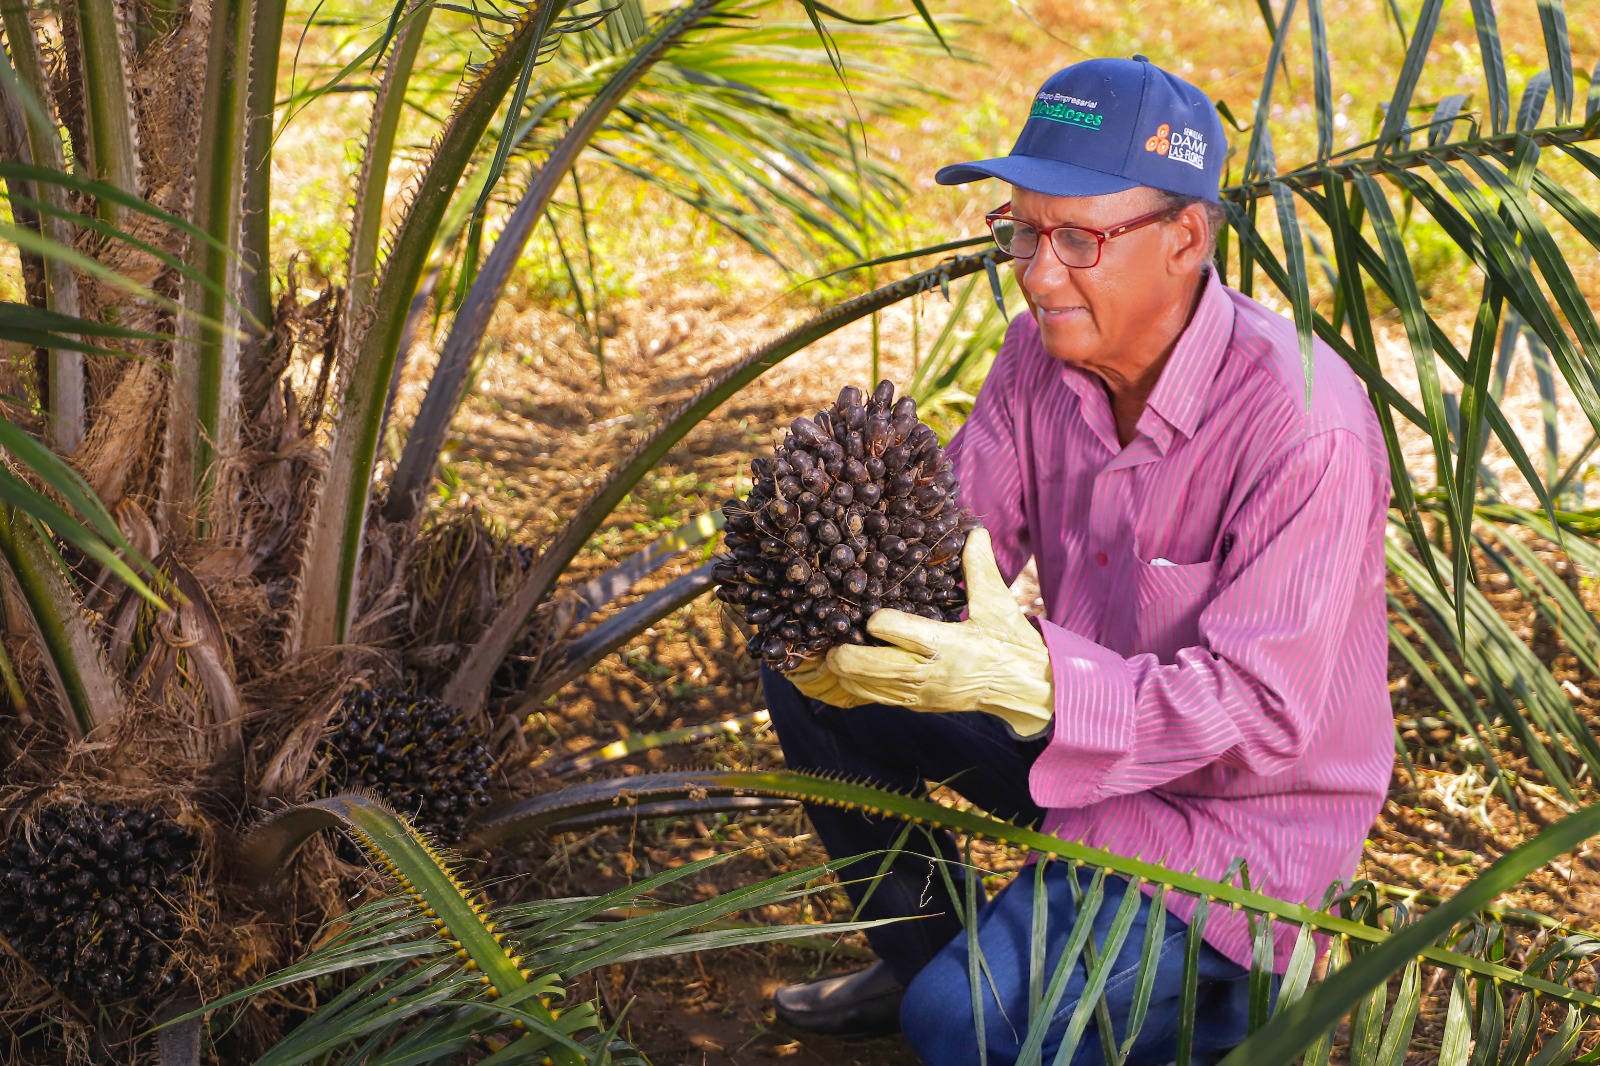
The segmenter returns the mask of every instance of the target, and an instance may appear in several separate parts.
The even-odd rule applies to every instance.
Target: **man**
[[[988,217],[996,242],[1010,253],[1031,314],[1014,322],[968,421],[950,446],[966,505],[984,521],[963,553],[970,617],[950,624],[880,610],[867,627],[886,647],[840,647],[789,675],[764,674],[770,709],[790,766],[841,772],[905,790],[944,780],[984,809],[1090,845],[1218,879],[1243,858],[1254,888],[1288,900],[1318,902],[1328,883],[1351,874],[1390,777],[1393,739],[1386,684],[1383,533],[1388,502],[1388,469],[1374,413],[1353,373],[1318,341],[1308,390],[1293,324],[1225,285],[1210,265],[1219,224],[1224,132],[1207,97],[1139,56],[1077,63],[1047,80],[1010,156],[943,168],[944,185],[993,176],[1011,184],[1010,201]],[[936,850],[957,886],[963,878],[952,843],[914,835],[882,879],[875,856],[840,871],[865,918],[905,918],[867,934],[881,960],[865,971],[779,990],[778,1015],[801,1030],[861,1035],[900,1028],[927,1064],[980,1061],[961,911],[927,852]],[[1045,895],[1048,974],[1076,918],[1069,863],[1021,875],[978,914],[983,1032],[989,1063],[1013,1062],[1027,1029],[1035,883]],[[1213,912],[1203,930],[1195,1062],[1212,1061],[1244,1038],[1251,941],[1243,913]],[[1189,900],[1171,899],[1151,1004],[1131,1061],[1164,1063],[1173,1057]],[[892,847],[902,827],[854,812],[812,809],[818,836],[835,857]],[[1150,906],[1146,897],[1105,990],[1118,1041],[1123,1038]],[[1006,591],[1029,557],[1035,558],[1048,616],[1033,627]],[[1081,960],[1044,1045],[1044,1062],[1055,1056],[1085,979]],[[1112,885],[1093,925],[1102,944],[1123,891]],[[1276,926],[1275,969],[1285,968],[1296,929]],[[1100,1041],[1091,1028],[1073,1061],[1099,1062]]]

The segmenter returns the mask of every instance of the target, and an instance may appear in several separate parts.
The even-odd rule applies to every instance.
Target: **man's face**
[[[1013,264],[1020,286],[1039,328],[1044,349],[1053,357],[1086,370],[1119,376],[1151,358],[1149,339],[1161,332],[1156,327],[1181,291],[1173,276],[1174,222],[1162,221],[1104,242],[1098,264],[1091,268],[1067,268],[1045,241],[1031,259]],[[1165,199],[1152,189],[1140,187],[1115,193],[1089,197],[1057,197],[1014,188],[1010,214],[1041,227],[1075,225],[1103,231],[1160,209]]]

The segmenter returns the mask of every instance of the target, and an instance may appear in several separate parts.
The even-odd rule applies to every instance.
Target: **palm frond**
[[[0,461],[0,498],[90,557],[160,609],[167,607],[156,593],[149,588],[137,571],[153,574],[152,565],[129,542],[97,494],[71,466],[15,424],[0,417],[0,457],[9,457],[67,504],[65,508]],[[44,314],[46,323],[54,320],[44,312],[22,313],[16,316],[25,321],[39,321],[38,315]]]
[[[1392,642],[1436,695],[1454,727],[1478,749],[1493,756],[1483,761],[1487,773],[1494,779],[1496,761],[1521,754],[1533,761],[1548,783],[1571,798],[1580,779],[1595,775],[1593,732],[1574,704],[1581,693],[1569,680],[1560,680],[1506,620],[1527,608],[1590,677],[1600,676],[1600,631],[1574,585],[1577,574],[1600,572],[1600,552],[1593,540],[1596,521],[1593,511],[1557,511],[1555,524],[1546,513],[1504,504],[1478,505],[1471,548],[1506,585],[1492,604],[1474,587],[1467,587],[1468,625],[1464,639],[1439,615],[1446,603],[1430,584],[1422,586],[1413,561],[1414,551],[1391,542],[1391,565],[1431,616],[1440,641],[1392,602],[1410,631],[1409,638],[1392,631]],[[1515,742],[1508,746],[1497,738],[1496,721],[1508,728]],[[1469,687],[1453,665],[1458,660],[1477,683]],[[1517,803],[1516,791],[1501,785],[1508,800]],[[1551,554],[1562,562],[1546,562]]]
[[[1539,167],[1541,145],[1573,145],[1600,132],[1592,126],[1568,124],[1571,110],[1557,90],[1556,126],[1538,126],[1544,91],[1571,76],[1570,47],[1560,4],[1540,4],[1552,75],[1529,83],[1514,131],[1504,132],[1510,118],[1498,29],[1491,4],[1473,4],[1491,108],[1491,136],[1481,138],[1468,122],[1466,138],[1452,138],[1462,106],[1459,93],[1431,108],[1426,146],[1411,148],[1404,143],[1415,128],[1407,125],[1425,57],[1438,24],[1441,4],[1423,3],[1376,142],[1333,158],[1320,151],[1312,166],[1265,175],[1246,174],[1247,181],[1224,192],[1241,204],[1270,191],[1278,202],[1283,265],[1239,213],[1233,218],[1243,240],[1294,309],[1304,338],[1307,295],[1299,262],[1300,225],[1288,212],[1284,186],[1294,190],[1317,224],[1333,235],[1339,280],[1355,275],[1373,283],[1397,306],[1409,341],[1426,414],[1418,424],[1430,434],[1453,543],[1465,543],[1476,495],[1480,432],[1488,427],[1518,462],[1519,469],[1548,508],[1547,486],[1507,427],[1497,426],[1488,368],[1508,310],[1515,313],[1550,351],[1591,422],[1596,416],[1592,355],[1600,349],[1600,330],[1535,202],[1537,198],[1557,209],[1592,246],[1600,237],[1589,213]],[[1486,277],[1469,354],[1462,358],[1421,298],[1388,200],[1391,188],[1422,205]],[[1368,367],[1376,366],[1377,350],[1363,315],[1346,340],[1336,321],[1312,323],[1322,339]],[[1461,441],[1450,432],[1439,373],[1446,369],[1462,382]],[[1469,577],[1470,565],[1458,552],[1448,568],[1458,584]],[[1364,301],[1346,284],[1341,309],[1352,315]],[[1408,476],[1392,450],[1397,488]],[[1361,231],[1369,224],[1381,250],[1375,253]],[[1360,196],[1345,203],[1345,182]],[[1430,570],[1436,585],[1443,588],[1440,571]],[[1260,100],[1271,100],[1270,78]],[[1569,340],[1563,320],[1577,335]]]
[[[923,419],[938,428],[964,420],[1002,342],[1012,314],[1018,312],[1022,303],[1014,274],[1008,271],[1000,282],[998,299],[984,303],[983,310],[973,322],[967,309],[981,282],[977,277],[962,286],[949,307],[942,325],[925,351],[913,351],[915,370],[905,392],[916,400]]]
[[[620,464],[552,542],[546,545],[532,568],[475,645],[445,688],[444,699],[459,706],[476,707],[483,703],[491,678],[535,608],[549,596],[562,572],[605,517],[678,440],[746,384],[786,358],[820,338],[883,308],[985,268],[996,252],[949,260],[841,304],[747,354],[669,417],[635,452]]]
[[[704,564],[641,597],[579,636],[560,644],[551,656],[547,650],[542,651],[512,714],[517,717],[532,713],[555,692],[641,632],[711,590],[711,563]],[[698,517],[653,542],[650,546],[575,589],[563,601],[561,632],[565,633],[583,624],[593,615],[627,594],[635,585],[682,552],[716,535],[723,528],[724,517],[719,509]]]
[[[434,152],[415,185],[415,195],[391,237],[390,250],[372,297],[370,319],[361,332],[343,391],[333,399],[341,405],[341,420],[330,449],[329,477],[320,488],[321,501],[309,532],[301,587],[306,591],[296,618],[295,644],[304,648],[323,647],[342,640],[348,626],[380,428],[384,418],[399,345],[424,268],[463,174],[478,153],[482,139],[529,56],[546,56],[551,23],[566,0],[542,0],[523,12],[499,42],[489,61],[480,67],[438,139]]]
[[[53,167],[0,159],[0,179],[7,181],[9,203],[19,218],[32,213],[38,226],[0,224],[0,235],[43,264],[48,286],[45,309],[8,304],[0,312],[1,330],[18,341],[52,350],[49,433],[57,447],[81,432],[84,399],[81,357],[75,365],[59,356],[85,352],[125,356],[125,346],[95,345],[86,338],[157,344],[171,341],[170,335],[79,317],[76,305],[79,274],[170,314],[190,335],[234,336],[224,321],[238,309],[221,283],[139,235],[154,229],[188,236],[191,248],[227,263],[230,254],[225,245],[185,220],[105,182],[89,180]],[[175,301],[80,249],[78,230],[94,236],[100,247],[126,250],[179,273],[190,290],[187,302]],[[69,193],[118,207],[116,222],[70,210],[64,203]]]
[[[1542,1042],[1541,1061],[1550,1063],[1569,1050],[1586,1023],[1600,1018],[1600,996],[1573,986],[1570,980],[1600,948],[1600,941],[1583,935],[1551,933],[1528,951],[1520,969],[1508,963],[1504,929],[1483,915],[1484,909],[1542,865],[1600,833],[1600,807],[1580,811],[1543,830],[1420,918],[1389,902],[1371,882],[1331,886],[1319,909],[1272,899],[1233,883],[1240,863],[1220,882],[1087,847],[983,815],[853,782],[793,772],[718,772],[645,775],[579,785],[486,815],[473,842],[478,847],[499,847],[525,834],[684,813],[731,799],[765,797],[841,806],[1033,850],[1045,861],[1064,861],[1096,871],[1078,899],[1078,921],[1068,938],[1065,960],[1046,978],[1041,966],[1034,966],[1030,1045],[1036,1053],[1057,1010],[1069,970],[1082,958],[1090,984],[1069,1022],[1065,1045],[1080,1041],[1102,1004],[1102,985],[1131,928],[1131,913],[1142,893],[1152,893],[1163,902],[1175,892],[1196,901],[1186,936],[1187,985],[1192,989],[1195,962],[1209,911],[1222,905],[1254,916],[1257,949],[1252,967],[1252,1037],[1227,1062],[1287,1062],[1306,1050],[1306,1062],[1327,1062],[1335,1027],[1351,1012],[1350,1062],[1395,1063],[1406,1053],[1423,1006],[1422,967],[1437,968],[1452,980],[1446,1041],[1453,1050],[1475,1047],[1479,1062],[1524,1062]],[[1142,980],[1120,1049],[1112,1044],[1107,1061],[1123,1062],[1146,1016],[1152,981]],[[1274,965],[1271,928],[1285,922],[1301,928],[1284,967]],[[1328,976],[1318,985],[1309,984],[1317,934],[1333,937]],[[1195,1019],[1193,998],[1180,1013],[1178,1063],[1188,1062]],[[1097,910],[1116,906],[1109,939],[1095,945],[1088,936]],[[1540,1040],[1538,1020],[1547,1005],[1563,1013],[1560,1028]],[[1268,1011],[1269,973],[1284,974],[1278,1004]],[[1108,873],[1128,879],[1119,900],[1111,902]],[[1481,1019],[1475,1035],[1466,1037],[1459,1019],[1468,1013]],[[1402,977],[1392,1005],[1384,987],[1395,973]],[[1504,1007],[1508,995],[1516,995],[1517,1009],[1507,1024]],[[973,952],[973,981],[985,963]]]
[[[1387,940],[1330,973],[1317,990],[1280,1011],[1271,1022],[1223,1060],[1232,1066],[1255,1061],[1289,1061],[1353,1009],[1358,1010],[1351,1047],[1352,1063],[1398,1062],[1406,1053],[1419,1011],[1418,977],[1421,949],[1445,940],[1477,911],[1514,886],[1534,870],[1600,831],[1600,807],[1571,814],[1504,856],[1424,917],[1397,928]],[[1558,984],[1566,981],[1600,946],[1593,938],[1573,936],[1553,942],[1528,960],[1522,976]],[[1403,979],[1386,1029],[1378,1046],[1362,1036],[1360,1004],[1364,997],[1378,997],[1393,974],[1403,970]],[[1525,1062],[1538,1027],[1539,993],[1534,990],[1520,998],[1504,1062]],[[1567,1004],[1567,1020],[1545,1049],[1551,1059],[1570,1048],[1585,1014],[1594,1015],[1599,1002],[1587,1005]],[[1473,976],[1462,983],[1475,986],[1480,999],[1503,995],[1496,983]],[[1499,1028],[1479,1036],[1479,1053],[1489,1057],[1499,1050]],[[1457,945],[1470,952],[1473,938],[1482,943],[1491,927],[1479,927]],[[1382,1013],[1381,1004],[1366,1015],[1374,1025]]]
[[[493,308],[499,303],[513,268],[550,201],[600,127],[646,73],[699,24],[716,13],[724,0],[695,0],[670,13],[607,78],[582,111],[573,120],[538,171],[532,183],[508,218],[454,319],[390,486],[386,515],[397,521],[412,515],[424,484],[432,477],[448,426],[458,406],[470,369],[487,331]],[[514,114],[522,108],[518,99]]]
[[[631,733],[626,737],[570,757],[554,757],[533,762],[530,767],[542,776],[556,777],[588,772],[607,764],[643,752],[720,737],[737,737],[747,732],[757,733],[770,726],[770,711],[763,709],[703,725],[684,727],[647,733]]]
[[[263,873],[276,867],[307,832],[335,823],[343,825],[407,893],[363,905],[326,930],[319,948],[278,973],[209,1003],[186,1018],[236,1007],[278,990],[332,978],[345,985],[258,1061],[268,1066],[337,1060],[392,1064],[452,1061],[477,1046],[517,1063],[547,1055],[560,1062],[605,1053],[628,1054],[598,1023],[594,1007],[581,1003],[557,1007],[570,980],[602,966],[732,946],[836,936],[878,923],[764,927],[725,922],[729,915],[794,901],[810,893],[826,866],[801,867],[690,905],[656,905],[647,895],[703,873],[734,856],[728,853],[694,861],[599,896],[549,900],[491,909],[403,819],[359,797],[341,797],[280,814],[247,842]],[[502,987],[509,958],[521,983]]]
[[[240,267],[239,287],[247,320],[254,325],[251,357],[260,360],[272,316],[272,282],[270,238],[274,126],[280,53],[288,0],[258,0],[251,5],[247,45],[248,75],[244,101],[239,251]]]
[[[1466,636],[1457,637],[1453,609],[1445,614],[1452,639],[1472,674],[1483,684],[1499,718],[1512,730],[1523,753],[1530,757],[1549,783],[1572,801],[1576,760],[1595,773],[1600,746],[1560,685],[1477,587],[1470,584],[1455,590],[1466,616]],[[1437,618],[1447,600],[1428,579],[1409,550],[1391,540],[1388,556],[1392,568]],[[1427,550],[1439,552],[1431,543]]]
[[[1411,549],[1391,543],[1390,567],[1422,602],[1436,632],[1393,630],[1403,657],[1437,663],[1436,653],[1458,656],[1484,692],[1461,686],[1453,669],[1428,679],[1452,725],[1478,744],[1491,778],[1500,748],[1492,722],[1510,729],[1513,744],[1562,793],[1571,795],[1579,768],[1591,775],[1596,751],[1590,731],[1548,670],[1506,626],[1475,586],[1477,560],[1488,559],[1522,589],[1543,618],[1558,617],[1585,655],[1593,634],[1573,621],[1574,598],[1549,585],[1534,556],[1497,540],[1478,507],[1487,491],[1499,496],[1509,489],[1497,479],[1486,484],[1482,457],[1491,440],[1502,448],[1555,527],[1561,476],[1553,406],[1557,373],[1592,426],[1599,416],[1600,324],[1568,263],[1600,247],[1598,218],[1568,174],[1577,161],[1590,184],[1600,173],[1581,144],[1600,135],[1594,116],[1572,122],[1571,42],[1560,3],[1539,5],[1550,69],[1530,78],[1514,114],[1494,6],[1485,0],[1472,5],[1489,113],[1484,134],[1460,92],[1424,103],[1418,96],[1443,5],[1421,4],[1374,141],[1333,154],[1320,133],[1315,161],[1295,168],[1266,158],[1272,79],[1264,80],[1245,180],[1223,191],[1241,251],[1240,286],[1251,284],[1256,268],[1291,308],[1304,346],[1313,334],[1345,358],[1371,391],[1388,447],[1396,503]],[[1471,336],[1463,345],[1424,295],[1406,249],[1405,229],[1421,223],[1441,230],[1482,279]],[[1546,426],[1544,463],[1537,465],[1504,414],[1504,385],[1518,337],[1525,334],[1533,356]],[[1421,401],[1420,408],[1401,398],[1385,375],[1369,289],[1397,311]],[[1307,239],[1333,248],[1328,270],[1334,313],[1319,310],[1300,245]],[[1432,478],[1407,469],[1395,413],[1426,434],[1434,458]],[[1251,205],[1270,194],[1277,208],[1274,239],[1259,227]],[[1312,11],[1313,49],[1324,54],[1328,35]],[[1294,5],[1287,5],[1275,43],[1281,46]],[[1539,124],[1553,95],[1555,125]],[[1419,501],[1417,480],[1436,493]]]
[[[808,28],[780,24],[734,25],[773,5],[717,2],[677,9],[655,38],[616,31],[636,5],[622,4],[576,39],[581,63],[556,53],[552,74],[534,118],[517,127],[507,119],[479,195],[487,197],[504,154],[513,149],[539,161],[534,177],[480,269],[469,248],[456,268],[463,285],[470,279],[479,311],[461,307],[391,486],[385,514],[401,520],[414,510],[420,486],[432,474],[440,441],[457,406],[484,326],[483,301],[495,302],[508,270],[580,152],[592,151],[606,162],[681,197],[774,256],[762,233],[808,234],[854,252],[853,220],[888,213],[865,210],[866,198],[882,207],[894,186],[884,166],[869,160],[863,171],[867,182],[853,182],[826,163],[852,134],[819,117],[817,105],[832,98],[839,89]],[[849,74],[870,88],[891,81],[884,69],[852,61]],[[877,113],[892,114],[910,94],[902,87],[896,100],[882,93],[857,97]],[[925,41],[926,35],[900,32],[896,40]]]
[[[536,975],[513,950],[507,949],[483,897],[465,886],[446,857],[403,818],[376,801],[360,795],[343,795],[310,802],[280,813],[254,830],[245,845],[244,858],[262,879],[271,878],[309,835],[324,828],[343,827],[407,893],[419,917],[437,934],[439,954],[451,953],[461,964],[445,962],[446,977],[453,970],[456,983],[467,985],[478,1008],[476,1022],[498,1015],[528,1032],[514,1041],[525,1054],[542,1053],[561,1063],[576,1064],[587,1056],[573,1035],[593,1027],[593,1011],[577,1010],[562,1017],[550,1012],[549,997],[562,995],[557,975]],[[415,1002],[382,1002],[371,996],[356,998],[351,1007],[365,1016],[356,1024],[331,1011],[298,1028],[288,1041],[311,1046],[270,1061],[303,1062],[376,1027],[392,1033],[421,1007]],[[472,1021],[449,1034],[449,1045],[464,1044],[472,1035]],[[437,1004],[441,991],[430,981],[418,990],[430,1006]],[[253,987],[222,1002],[256,993]]]
[[[561,688],[666,616],[686,606],[712,589],[714,563],[707,562],[623,608],[563,648],[557,661],[522,697],[511,712],[514,717],[523,717],[534,712]]]
[[[36,504],[44,498],[9,475],[0,479],[0,520],[0,556],[27,605],[27,618],[45,651],[51,679],[69,731],[85,737],[100,726],[116,719],[126,710],[127,699],[106,660],[98,638],[80,612],[75,592],[52,542],[33,517],[9,501],[17,495]]]
[[[823,108],[839,91],[831,60],[811,29],[771,19],[772,2],[733,8],[751,21],[712,33],[698,33],[648,73],[633,96],[596,135],[593,148],[607,160],[713,218],[736,235],[757,240],[756,250],[778,258],[780,252],[765,241],[774,229],[791,251],[813,260],[819,252],[836,247],[860,258],[868,253],[858,244],[858,221],[889,218],[888,201],[898,186],[889,169],[875,158],[861,159],[861,174],[832,162],[849,157],[854,128],[825,121]],[[878,122],[895,121],[918,95],[916,89],[882,66],[856,57],[844,61],[855,107]],[[845,29],[829,25],[829,35],[851,55],[890,51],[897,54],[937,47],[930,34],[893,24]]]
[[[399,127],[415,62],[425,37],[433,7],[427,0],[397,4],[385,34],[395,44],[387,62],[373,107],[372,135],[362,154],[362,164],[353,196],[355,214],[346,272],[348,292],[343,314],[347,324],[343,333],[354,341],[375,284],[387,184]]]
[[[88,158],[93,176],[131,194],[138,191],[139,158],[136,151],[133,114],[120,29],[113,0],[83,0],[74,7],[82,44],[89,144],[78,146],[80,157]],[[112,202],[98,204],[101,217],[114,222],[120,206]]]
[[[30,165],[35,163],[52,172],[66,171],[60,137],[45,105],[46,83],[42,59],[30,17],[22,5],[7,5],[0,18],[5,28],[10,56],[0,57],[0,108],[6,113],[0,121],[8,130],[2,155],[9,161]],[[50,351],[46,385],[49,407],[48,437],[56,451],[68,455],[77,449],[85,431],[85,386],[82,354],[72,346],[76,338],[71,332],[58,335],[58,343],[37,345]],[[64,220],[65,198],[60,187],[7,176],[7,188],[15,217],[19,198],[40,199],[50,206],[49,212],[35,212],[32,227],[55,244],[66,245],[72,238]],[[42,260],[45,308],[67,319],[77,318],[81,308],[77,277],[64,263],[53,257]]]
[[[173,350],[173,383],[168,392],[165,492],[174,514],[191,515],[205,529],[217,457],[232,451],[238,430],[237,397],[240,363],[240,334],[230,323],[227,284],[238,256],[244,198],[239,176],[244,171],[247,85],[250,62],[250,4],[243,0],[218,0],[211,10],[203,97],[193,221],[214,240],[195,243],[191,249],[192,274],[183,296],[183,305],[190,310]]]

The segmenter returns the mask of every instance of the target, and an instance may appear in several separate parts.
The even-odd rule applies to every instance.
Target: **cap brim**
[[[1136,181],[1063,161],[1029,156],[1012,155],[1004,157],[945,166],[936,173],[935,179],[939,184],[954,185],[989,177],[998,178],[1016,186],[1044,195],[1072,197],[1093,196],[1122,191],[1139,185]]]

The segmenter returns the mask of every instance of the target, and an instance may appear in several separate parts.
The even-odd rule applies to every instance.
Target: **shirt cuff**
[[[1050,741],[1030,771],[1030,789],[1035,801],[1045,808],[1074,808],[1087,806],[1103,798],[1102,787],[1111,770],[1132,750],[1135,722],[1135,685],[1127,663],[1121,656],[1061,626],[1039,618],[1038,624],[1050,655],[1054,687],[1054,726]]]

